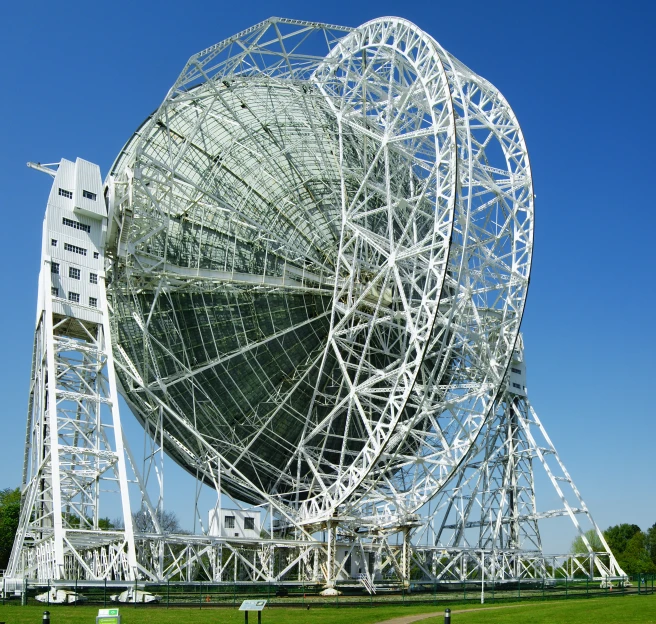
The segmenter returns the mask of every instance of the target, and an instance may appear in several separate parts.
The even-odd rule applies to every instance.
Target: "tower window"
[[[521,369],[515,368],[516,367],[511,367],[511,371],[516,374],[520,374],[522,373]]]
[[[81,274],[80,269],[72,267],[69,267],[69,276],[70,278],[79,280],[81,276]]]
[[[97,252],[93,252],[93,255],[94,259],[98,259],[99,257],[99,253]]]
[[[97,196],[96,194],[86,190],[83,190],[83,197],[91,200],[95,201]]]
[[[63,217],[62,222],[64,225],[90,233],[91,227],[88,225]]]
[[[95,308],[97,308],[97,298],[93,297],[89,297],[89,306]]]
[[[73,302],[78,303],[79,303],[80,299],[80,297],[79,293],[71,292],[69,292],[68,295],[68,299]]]
[[[51,262],[51,273],[54,274],[59,274],[60,268],[60,267],[59,263],[53,262]]]
[[[51,239],[51,246],[53,247],[57,247],[57,239]]]
[[[87,249],[83,248],[67,243],[64,244],[64,250],[69,251],[85,256],[87,255]]]
[[[59,292],[57,287],[51,287],[51,295],[55,297],[58,297]]]
[[[244,529],[247,530],[253,530],[255,529],[254,522],[254,518],[250,517],[246,517],[245,519],[244,517]]]
[[[94,273],[90,273],[89,278],[90,283],[95,284],[99,283],[98,282],[98,275]]]
[[[514,388],[521,389],[521,385],[516,383],[514,383],[512,384]]]
[[[60,188],[59,187],[58,192],[59,195],[69,199],[72,199],[73,195],[74,194],[70,191]]]
[[[225,528],[235,528],[235,517],[233,516],[225,516],[224,520],[225,522]]]

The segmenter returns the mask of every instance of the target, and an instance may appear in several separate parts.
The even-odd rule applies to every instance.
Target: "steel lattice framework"
[[[53,261],[45,249],[34,360],[21,528],[12,555],[10,577],[171,580],[193,580],[200,574],[215,582],[286,580],[333,583],[350,576],[347,560],[368,561],[360,580],[368,591],[390,574],[406,584],[413,574],[434,581],[533,579],[580,571],[606,579],[623,575],[528,400],[520,325],[526,300],[533,246],[534,198],[527,148],[515,115],[499,91],[444,50],[434,39],[406,20],[384,17],[354,28],[271,18],[192,57],[160,106],[131,137],[114,164],[104,187],[108,213],[88,206],[84,177],[77,176],[72,212],[61,202],[64,173],[44,169],[56,177],[46,219],[67,210],[63,223],[88,233],[106,268],[98,313],[57,303],[58,289],[44,278]],[[249,544],[221,537],[164,535],[146,492],[151,471],[162,481],[161,460],[164,451],[203,482],[247,504],[269,506],[269,537]],[[543,555],[538,520],[567,514],[583,537],[588,553],[547,560]],[[122,438],[116,400],[116,383],[151,440],[150,464],[142,478]],[[118,485],[126,528],[112,533],[99,528],[99,481],[111,473]],[[130,464],[153,529],[133,535],[126,471]],[[564,505],[559,510],[537,511],[533,468],[541,464]],[[606,551],[594,553],[579,519],[594,527]],[[83,220],[84,214],[103,223],[100,244]],[[111,407],[113,425],[99,418],[101,404]]]
[[[117,222],[110,292],[121,379],[133,407],[143,421],[165,410],[168,451],[184,465],[206,464],[207,453],[221,456],[225,490],[252,502],[271,500],[296,522],[314,524],[360,505],[365,480],[394,489],[394,513],[417,509],[452,475],[479,431],[502,380],[521,320],[530,266],[532,231],[532,192],[528,159],[519,127],[505,101],[491,85],[458,63],[415,26],[401,19],[378,19],[352,31],[273,18],[192,58],[160,108],[129,142],[113,170]],[[425,459],[422,468],[406,459],[420,448]],[[377,513],[391,513],[387,499]]]

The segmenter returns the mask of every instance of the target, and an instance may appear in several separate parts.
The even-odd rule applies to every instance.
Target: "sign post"
[[[240,611],[244,611],[245,617],[245,624],[248,624],[248,611],[256,611],[258,616],[258,624],[261,624],[261,613],[267,603],[267,600],[244,600],[239,609]]]

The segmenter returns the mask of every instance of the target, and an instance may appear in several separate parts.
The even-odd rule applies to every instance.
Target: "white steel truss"
[[[528,399],[522,337],[520,335],[503,389],[466,460],[459,468],[456,475],[421,511],[421,527],[415,531],[415,541],[443,554],[444,562],[439,577],[464,579],[470,574],[480,574],[480,566],[485,565],[485,576],[490,579],[520,578],[524,576],[553,578],[555,565],[561,575],[566,561],[570,571],[601,578],[623,578],[625,574],[617,562]],[[585,552],[553,559],[544,555],[538,524],[562,516],[569,518],[586,548]],[[536,503],[534,470],[543,470],[563,506],[555,509],[540,509]],[[603,547],[603,551],[594,551],[586,535],[588,529],[594,529]],[[465,574],[452,559],[461,557],[468,552],[469,572]],[[453,576],[456,567],[460,572]],[[548,500],[547,492],[541,494]]]
[[[350,514],[375,483],[376,493],[365,497],[380,513],[411,514],[447,482],[477,436],[501,384],[523,314],[532,250],[533,198],[527,150],[512,110],[495,88],[463,66],[413,24],[397,18],[376,19],[356,29],[273,18],[192,57],[160,108],[129,141],[110,174],[109,292],[119,376],[131,406],[141,421],[164,419],[164,446],[178,462],[210,483],[220,462],[226,491],[253,504],[271,503],[295,523],[318,527],[335,513]],[[377,499],[381,484],[394,493],[394,509]],[[423,464],[414,461],[415,449],[422,448]]]
[[[6,576],[12,578],[53,579],[77,578],[98,579],[129,579],[135,576],[136,560],[127,485],[127,474],[102,269],[103,258],[100,250],[92,254],[102,235],[103,221],[87,208],[85,212],[82,191],[99,199],[102,186],[98,166],[78,160],[76,164],[63,160],[56,170],[48,170],[54,179],[44,223],[43,245],[28,413],[20,522]],[[122,516],[125,528],[120,531],[102,531],[102,515],[117,512]],[[81,275],[92,284],[88,303],[80,298],[86,295]],[[111,501],[101,507],[102,499]]]

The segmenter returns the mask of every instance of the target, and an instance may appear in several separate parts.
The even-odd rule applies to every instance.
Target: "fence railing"
[[[635,594],[653,594],[656,583],[656,574],[640,574],[629,577],[628,581],[616,580],[612,582],[577,578],[493,581],[488,582],[472,581],[456,583],[411,583],[407,586],[396,583],[376,582],[371,593],[357,581],[337,584],[338,596],[321,596],[322,586],[299,583],[294,584],[196,583],[171,582],[166,584],[115,582],[80,582],[33,584],[26,581],[19,588],[18,583],[2,592],[2,603],[27,604],[55,606],[59,604],[109,606],[120,603],[125,608],[180,607],[204,608],[237,607],[246,599],[266,599],[269,606],[326,607],[404,604],[443,604],[474,601],[497,602],[506,601],[564,599]]]

